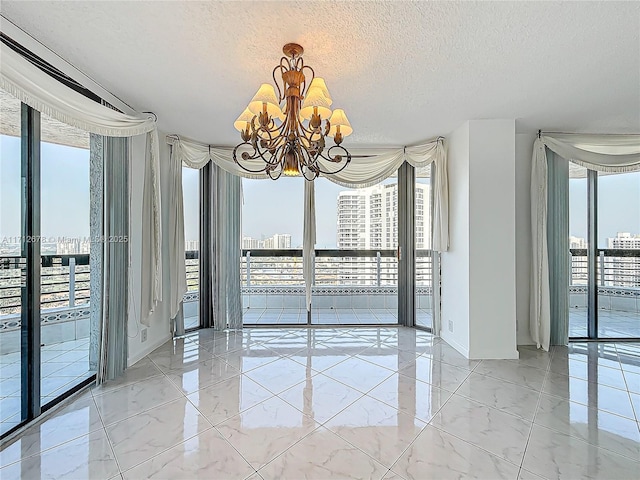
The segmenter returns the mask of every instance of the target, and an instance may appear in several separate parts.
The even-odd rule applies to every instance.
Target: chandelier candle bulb
[[[255,174],[263,173],[275,180],[283,174],[287,176],[302,176],[310,182],[321,175],[331,175],[341,172],[351,161],[351,154],[341,145],[343,138],[351,134],[353,130],[343,110],[339,109],[332,112],[331,107],[333,100],[323,78],[315,77],[314,69],[304,64],[302,56],[304,50],[299,44],[291,43],[283,47],[284,56],[272,71],[275,87],[269,84],[262,84],[247,107],[233,124],[241,134],[242,142],[233,149],[233,158],[236,164],[245,171]],[[327,148],[325,142],[326,136],[333,136],[335,145]]]

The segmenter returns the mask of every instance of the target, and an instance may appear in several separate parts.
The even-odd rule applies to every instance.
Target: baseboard
[[[469,358],[469,353],[468,349],[461,345],[452,338],[445,334],[446,335],[441,335],[442,340],[444,341],[450,346],[456,350],[467,358]],[[445,333],[444,329],[441,333]]]
[[[519,353],[517,349],[505,348],[498,351],[494,349],[483,351],[480,349],[474,349],[471,353],[471,357],[467,357],[476,360],[514,360],[519,359]]]
[[[155,342],[149,344],[134,356],[128,356],[128,366],[129,367],[136,363],[162,345],[168,341],[171,337],[171,332],[168,332],[166,336],[161,338]]]

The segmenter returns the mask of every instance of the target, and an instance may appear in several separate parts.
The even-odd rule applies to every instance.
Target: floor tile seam
[[[480,372],[472,371],[471,374],[476,374],[484,377],[488,377],[492,380],[495,380],[519,387],[539,394],[542,393],[542,388],[544,388],[544,383],[546,380],[546,375],[542,386],[539,390],[526,385],[513,382]],[[471,375],[464,380],[466,381]]]
[[[451,397],[446,401],[445,405],[453,398],[463,399],[479,405],[488,409],[502,413],[507,415],[511,417],[525,422],[531,424],[534,422],[525,418],[521,416],[483,403],[476,399],[470,398],[458,393],[458,389],[461,387],[458,387]],[[539,394],[538,403],[540,400],[540,396]]]
[[[600,446],[594,445],[578,437],[573,436],[564,432],[559,432],[549,427],[543,425],[537,424],[533,424],[537,427],[549,431],[554,434],[557,434],[568,437],[580,443],[589,447],[593,447],[599,451],[627,460],[631,460],[633,463],[637,463],[640,469],[640,460],[631,458],[619,453],[610,450]]]
[[[425,428],[427,424],[428,425],[432,418],[434,418],[437,414],[451,397],[452,393],[447,399],[444,403],[433,412],[433,414],[429,420],[424,420],[416,415],[412,415],[400,409],[381,399],[370,394],[373,389],[368,393],[363,395],[378,401],[398,411],[402,415],[411,417],[416,419],[425,424]],[[450,391],[444,390],[447,393],[451,393]],[[358,400],[362,399],[361,396]],[[434,388],[439,388],[438,386]]]
[[[536,406],[533,411],[533,415],[530,419],[521,415],[490,405],[474,397],[469,396],[465,394],[459,393],[456,391],[455,395],[480,404],[493,409],[520,419],[524,420],[529,423],[532,423],[535,416],[536,410],[540,401],[541,392],[533,390],[530,391],[537,394]]]
[[[266,363],[256,366],[253,367],[248,370],[240,370],[240,373],[243,374],[251,372],[257,369],[271,364],[283,358],[288,358],[290,357],[285,357],[279,356],[279,358],[276,358]],[[296,360],[290,359],[294,362]],[[300,362],[295,362],[298,363]],[[238,367],[233,367],[236,368]]]
[[[263,465],[256,469],[250,464],[261,477],[260,471],[264,469],[273,462],[277,459],[285,454],[292,448],[318,430],[322,428],[327,429],[318,423],[317,427],[305,434],[304,436],[297,440],[283,451],[275,456],[269,460]]]
[[[493,379],[520,386],[531,389],[532,390],[542,392],[543,387],[544,389],[544,384],[546,380],[546,373],[545,371],[545,376],[539,389],[528,386],[522,383],[519,383],[515,381],[499,377],[495,375],[488,373],[474,372],[488,377],[489,377]]]
[[[358,357],[357,355],[352,357],[352,358],[356,358],[360,360],[364,361],[371,365],[384,369],[391,372],[392,374],[394,373],[398,373],[399,369],[393,370],[389,368],[375,363],[365,359],[366,358]]]
[[[364,395],[366,395],[372,390],[376,388],[384,382],[386,381],[397,372],[391,372],[390,370],[390,374],[383,379],[383,380],[376,384],[371,388],[366,391],[361,390],[352,385],[350,385],[331,376],[326,374],[326,372],[324,375],[330,378],[335,381],[347,386],[348,387],[361,393]]]
[[[636,422],[640,422],[640,412],[636,410],[636,406],[633,400],[632,393],[631,391],[627,389],[627,394],[629,398],[629,401],[631,405],[631,409],[634,414]]]
[[[256,403],[244,409],[240,410],[236,413],[232,415],[225,418],[225,419],[215,423],[201,410],[187,397],[187,399],[191,404],[212,426],[216,427],[227,421],[240,415],[248,410],[276,397],[277,396],[270,391],[267,391],[273,395]]]
[[[611,411],[600,408],[595,408],[591,405],[580,402],[547,392],[541,391],[541,401],[544,396],[550,397],[553,399],[558,399],[585,407],[590,410],[594,410],[621,418],[626,420],[637,421],[635,418],[631,418]],[[633,403],[630,397],[630,402],[633,408]]]
[[[546,371],[550,370],[551,361],[550,357],[545,368],[542,368],[536,365],[529,363],[524,362],[520,359],[505,359],[505,361],[513,364],[532,367],[535,368]]]
[[[321,422],[314,418],[313,419],[318,425],[323,426],[338,415],[358,401],[362,399],[367,394],[363,394],[357,390],[352,387],[348,387],[360,394],[360,396],[341,409],[333,415],[328,418],[323,422]],[[286,400],[278,395],[280,399],[291,405],[295,408],[300,411],[300,410],[291,403]]]
[[[534,410],[534,414],[530,422],[531,422],[530,426],[529,431],[523,452],[522,458],[520,464],[520,469],[522,469],[529,445],[535,422],[536,417],[537,417],[542,399],[542,390],[539,391],[538,400],[536,406]],[[546,382],[546,380],[549,374],[548,370],[543,381],[543,389]],[[520,477],[520,471],[518,475]]]
[[[114,460],[118,469],[118,471],[122,476],[122,469],[120,465],[120,463],[117,456],[115,452],[115,449],[112,441],[107,430],[106,426],[103,425],[104,434],[108,444]]]
[[[214,428],[212,425],[211,426],[185,439],[183,439],[177,443],[168,447],[157,453],[133,465],[125,470],[122,470],[116,456],[114,450],[114,457],[118,463],[119,470],[121,475],[132,470],[133,469],[165,453],[173,448],[186,442]],[[110,447],[114,448],[111,442],[111,439],[109,438]]]
[[[111,388],[105,391],[105,390],[95,393],[94,392],[95,389],[100,388],[95,386],[92,390],[92,394],[95,398],[103,396],[106,394],[114,392],[122,389],[136,384],[150,379],[155,378],[162,376],[166,377],[165,373],[159,370],[159,373],[151,376],[139,379],[129,383],[124,384],[114,388]]]
[[[437,384],[431,383],[425,380],[419,379],[414,377],[410,375],[405,374],[400,371],[396,372],[400,375],[417,381],[439,389],[452,394],[456,391],[457,391],[460,386],[469,377],[465,377],[465,378],[459,386],[454,389],[451,389],[445,388]]]
[[[48,394],[43,396],[41,395],[41,399],[46,399],[47,397],[51,397],[56,398],[63,394],[74,386],[79,384],[83,381],[91,377],[83,375],[81,376],[75,377],[70,381],[66,383],[52,391]],[[63,389],[64,391],[57,395],[53,395]],[[69,388],[64,388],[73,383],[74,385]],[[56,377],[59,378],[73,378],[71,377]]]
[[[0,468],[4,468],[14,464],[19,463],[25,460],[42,454],[59,447],[63,446],[68,443],[75,441],[81,438],[86,437],[92,434],[101,430],[105,431],[104,430],[104,426],[99,426],[99,427],[79,435],[75,436],[64,441],[59,443],[24,456],[21,455],[19,459],[10,462],[6,464],[1,465]],[[25,437],[24,433],[22,436],[15,438],[15,440],[9,444],[2,450],[0,452],[8,448],[19,440]]]
[[[592,446],[618,455],[632,460],[640,463],[640,459],[632,457],[627,454],[621,453],[601,445],[597,445],[581,437],[570,432],[562,431],[552,426],[545,425],[538,423],[534,421],[532,427],[533,429],[533,425],[545,428],[554,432],[579,440]],[[633,420],[628,420],[631,422],[638,424]]]
[[[492,456],[510,464],[518,468],[520,467],[520,465],[502,456],[488,450],[482,446],[474,444],[449,431],[445,429],[440,426],[433,424],[430,420],[429,426],[456,438],[458,440],[463,442]],[[524,459],[526,453],[526,449],[527,448],[523,449],[522,458]],[[420,434],[420,435],[424,432],[424,428]]]
[[[585,403],[557,395],[552,393],[546,392],[543,390],[541,394],[557,398],[589,408],[593,408],[587,403]],[[614,412],[610,410],[606,410],[602,408],[597,408],[596,410],[623,418],[629,420],[637,420],[634,418],[628,417],[619,413]],[[627,393],[633,412],[633,402],[631,401],[631,397],[627,391]],[[599,385],[598,383],[594,385]]]
[[[626,382],[626,377],[625,379],[623,375],[623,380],[625,383],[625,388],[623,388],[613,385],[605,383],[599,382],[594,382],[588,378],[584,378],[555,371],[549,370],[549,373],[556,375],[559,375],[587,382],[605,386],[616,389],[626,391],[628,390],[628,386]],[[614,369],[610,369],[616,371],[621,371]]]
[[[320,370],[313,368],[312,369],[319,373],[322,373],[329,369],[342,363],[352,357],[348,357],[343,359],[342,359],[334,364]],[[299,364],[306,367],[307,366],[303,364],[298,361],[293,359],[294,358],[287,357]]]
[[[382,462],[381,459],[375,457],[369,453],[365,451],[341,435],[337,432],[328,427],[324,426],[325,428],[362,453],[363,453],[374,460],[381,465],[391,471],[391,467]],[[402,456],[410,447],[415,441],[427,426],[427,424],[425,424],[414,438],[407,447],[403,449],[396,459],[391,462],[391,465],[395,465]]]
[[[599,382],[594,382],[590,380],[587,378],[577,377],[577,376],[564,373],[549,369],[549,373],[553,373],[555,375],[562,375],[566,377],[576,378],[580,380],[584,380],[585,382],[594,383],[601,383]],[[622,375],[626,386],[626,378],[624,378],[624,370],[618,370],[617,368],[613,368],[598,366],[598,369],[603,368],[607,368],[608,370],[612,370],[615,372],[621,372]],[[621,391],[621,389],[612,385],[606,385],[611,387],[620,389]],[[585,362],[581,362],[587,365],[589,365]]]
[[[194,371],[195,369],[200,370],[202,364],[214,359],[220,360],[224,365],[225,363],[225,368],[229,368],[232,370],[239,370],[228,362],[222,359],[223,358],[213,358],[202,360],[202,361],[187,365],[186,368],[180,368],[170,369],[166,372],[162,370],[161,371],[168,379],[170,375],[176,375],[185,374]],[[190,367],[198,367],[190,370],[185,369]]]
[[[259,472],[258,471],[245,457],[229,440],[226,436],[225,437],[216,426],[213,426],[212,429],[215,430],[218,435],[228,446],[240,456],[254,472],[255,473]],[[248,476],[253,475],[252,473]]]
[[[119,423],[123,422],[137,416],[147,413],[152,410],[165,406],[182,398],[186,399],[188,402],[188,399],[184,393],[180,391],[181,397],[170,399],[172,400],[164,400],[160,403],[153,406],[137,412],[126,417],[109,423],[104,423],[105,429],[108,429]]]
[[[278,396],[282,393],[289,389],[302,383],[306,382],[307,379],[303,380],[292,385],[278,392],[274,392],[274,391],[270,389],[262,383],[255,379],[250,377],[247,374],[247,378],[252,381],[256,383],[260,386],[268,391],[274,395],[272,396]],[[313,377],[321,373],[322,372],[317,372],[314,374],[310,376]],[[297,407],[296,410],[300,410]],[[241,374],[244,375],[246,374]]]

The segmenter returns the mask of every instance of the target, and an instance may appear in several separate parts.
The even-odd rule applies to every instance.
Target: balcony
[[[314,281],[312,289],[312,324],[397,324],[397,261],[394,250],[361,250],[316,250]],[[301,250],[243,250],[240,268],[241,272],[243,304],[243,318],[245,324],[307,324],[307,319]],[[431,251],[418,251],[417,260],[417,321],[419,325],[428,327],[432,325],[431,302],[432,283],[431,270]],[[197,252],[187,252],[187,281],[190,291],[185,298],[185,328],[198,325],[197,284],[198,279],[197,262]]]
[[[43,255],[41,266],[41,361],[41,402],[45,405],[75,385],[95,374],[89,363],[90,310],[89,301],[89,255]],[[24,260],[19,257],[0,257],[0,365],[0,391],[2,407],[0,411],[0,429],[3,433],[20,422],[21,396],[21,316],[20,275]]]
[[[596,277],[598,305],[598,337],[625,338],[640,337],[640,249],[598,249]],[[586,337],[588,321],[587,302],[587,286],[588,278],[587,251],[583,249],[571,249],[569,300],[569,337]]]

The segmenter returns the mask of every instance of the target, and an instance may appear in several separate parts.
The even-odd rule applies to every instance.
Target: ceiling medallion
[[[328,175],[342,171],[351,161],[351,154],[341,145],[344,138],[354,132],[342,108],[331,111],[332,98],[323,79],[315,76],[313,69],[303,63],[303,46],[290,42],[283,47],[284,56],[273,70],[273,79],[278,92],[269,84],[262,84],[248,106],[233,124],[241,134],[242,142],[233,149],[233,160],[245,171],[256,174],[264,172],[275,180],[283,174],[287,176],[302,176],[311,182],[321,174]],[[328,148],[324,145],[326,137],[333,137],[334,145]],[[264,161],[264,166],[256,167],[254,160]],[[330,165],[336,166],[331,170]]]

